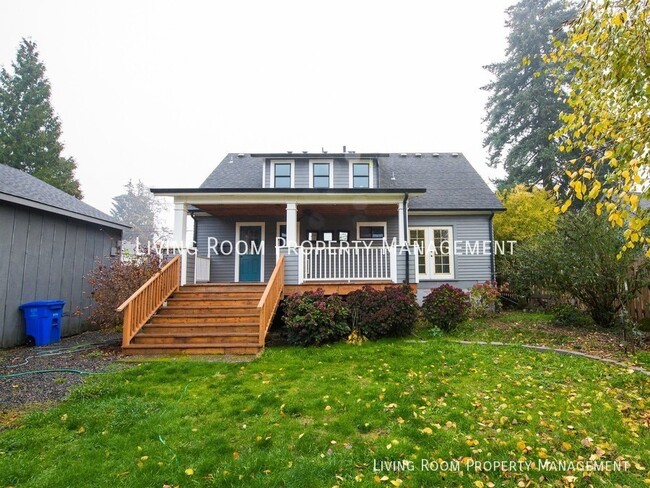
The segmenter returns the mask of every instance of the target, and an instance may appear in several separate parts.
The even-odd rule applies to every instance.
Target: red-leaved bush
[[[359,330],[362,335],[370,339],[375,339],[387,336],[404,336],[410,334],[415,327],[419,312],[419,308],[416,297],[410,286],[404,284],[396,286],[389,286],[382,290],[378,290],[368,285],[347,295],[346,300],[350,309],[353,327]]]
[[[325,296],[322,288],[312,292],[296,293],[284,299],[284,313],[283,318],[287,331],[287,338],[290,343],[304,346],[311,345],[318,345],[330,342],[335,342],[350,334],[350,328],[347,322],[348,316],[348,310],[342,299],[336,294]]]
[[[109,328],[122,324],[122,315],[114,310],[119,306],[160,269],[163,261],[157,254],[150,254],[145,256],[138,257],[125,261],[116,258],[108,265],[100,263],[85,277],[92,290],[91,294],[94,303],[89,307],[87,321],[92,325],[104,328]]]
[[[424,317],[431,326],[440,328],[445,331],[451,331],[466,318],[468,307],[469,309],[469,298],[467,294],[461,290],[448,284],[444,284],[439,287],[434,289],[423,299],[422,309]]]

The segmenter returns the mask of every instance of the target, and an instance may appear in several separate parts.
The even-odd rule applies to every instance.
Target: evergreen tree
[[[22,170],[78,198],[82,197],[79,181],[73,176],[77,165],[72,157],[62,157],[63,145],[60,140],[61,134],[61,124],[50,103],[51,87],[45,75],[45,65],[40,61],[36,43],[22,38],[15,61],[12,65],[13,74],[3,68],[0,71],[0,163]]]
[[[484,67],[497,78],[482,88],[491,92],[486,107],[487,114],[484,119],[486,130],[484,145],[489,151],[489,166],[494,167],[503,166],[507,174],[505,179],[496,181],[500,189],[512,187],[517,184],[532,185],[540,184],[549,190],[557,183],[565,185],[561,169],[567,156],[561,154],[558,143],[548,137],[559,128],[559,113],[566,109],[565,103],[554,90],[556,86],[553,78],[545,71],[542,57],[553,50],[552,36],[560,40],[564,37],[562,26],[575,15],[573,9],[560,0],[522,0],[506,10],[507,16],[506,26],[510,29],[505,61]]]
[[[113,207],[110,212],[113,217],[130,226],[130,230],[124,232],[123,239],[134,244],[138,238],[141,246],[145,249],[148,242],[156,242],[169,237],[171,232],[163,223],[161,218],[166,209],[166,205],[162,201],[157,199],[141,181],[134,184],[130,179],[125,186],[127,192],[113,198]]]

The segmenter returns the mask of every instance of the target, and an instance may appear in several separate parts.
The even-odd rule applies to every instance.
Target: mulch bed
[[[121,333],[98,331],[91,331],[63,339],[58,343],[40,347],[18,347],[0,352],[0,376],[39,370],[60,369],[69,369],[93,372],[103,371],[112,363],[121,357]],[[83,382],[89,375],[69,372],[49,372],[38,374],[32,374],[0,379],[0,417],[11,416],[11,413],[31,405],[58,401],[64,398],[73,386]]]
[[[518,322],[502,322],[497,318],[488,322],[484,327],[501,329],[505,342],[524,342],[531,345],[558,347],[569,350],[574,350],[604,358],[627,362],[633,359],[627,354],[650,349],[650,344],[647,340],[640,344],[633,350],[625,350],[625,341],[621,330],[605,329],[594,326],[585,328],[556,326],[547,322],[538,322],[534,324]],[[529,328],[541,334],[537,338],[526,333],[521,333],[521,328]]]

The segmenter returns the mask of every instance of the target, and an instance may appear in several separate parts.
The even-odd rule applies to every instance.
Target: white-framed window
[[[420,279],[427,280],[435,280],[454,279],[454,253],[453,228],[450,226],[429,226],[427,227],[409,227],[409,243],[411,247],[417,244],[417,266]]]
[[[333,188],[333,160],[311,160],[309,168],[309,182],[310,188]]]
[[[373,169],[372,160],[350,160],[350,188],[356,188],[361,189],[374,187],[373,176]]]
[[[277,161],[271,161],[270,184],[270,188],[294,188],[294,178],[295,174],[294,167],[294,161],[284,160]]]
[[[357,240],[382,240],[387,238],[387,222],[357,222]]]
[[[279,237],[283,238],[286,246],[287,234],[287,229],[286,222],[282,221],[284,222],[277,222],[276,225],[276,238]],[[297,222],[297,230],[296,228],[297,240],[299,244],[300,242],[300,222]]]

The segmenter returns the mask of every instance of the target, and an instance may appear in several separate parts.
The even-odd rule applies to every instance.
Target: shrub
[[[469,305],[468,295],[463,291],[448,284],[444,284],[437,288],[432,289],[430,293],[424,298],[422,308],[423,314],[425,318],[431,326],[440,328],[445,331],[451,331],[460,323],[465,319]]]
[[[588,327],[594,324],[593,319],[586,313],[571,305],[565,304],[556,306],[552,311],[553,315],[553,324],[557,326]]]
[[[119,258],[113,259],[109,265],[99,263],[94,270],[85,277],[91,288],[91,293],[94,304],[90,305],[87,319],[90,324],[103,328],[107,328],[121,325],[122,315],[114,310],[120,305],[160,269],[162,262],[162,258],[155,254],[148,255],[123,261]]]
[[[477,283],[470,289],[469,294],[470,305],[469,310],[469,315],[476,318],[481,318],[500,311],[501,306],[499,298],[501,294],[501,290],[495,281],[486,281],[483,283]]]
[[[347,295],[346,299],[352,316],[353,328],[358,329],[363,336],[373,339],[388,336],[404,336],[410,334],[415,327],[419,312],[416,296],[407,284],[396,286],[389,286],[382,290],[378,290],[368,285]]]
[[[347,322],[348,316],[348,310],[342,299],[337,295],[325,296],[322,289],[301,294],[296,293],[284,299],[284,315],[283,319],[287,329],[287,338],[289,343],[299,345],[317,345],[337,341],[350,334],[350,328]]]

